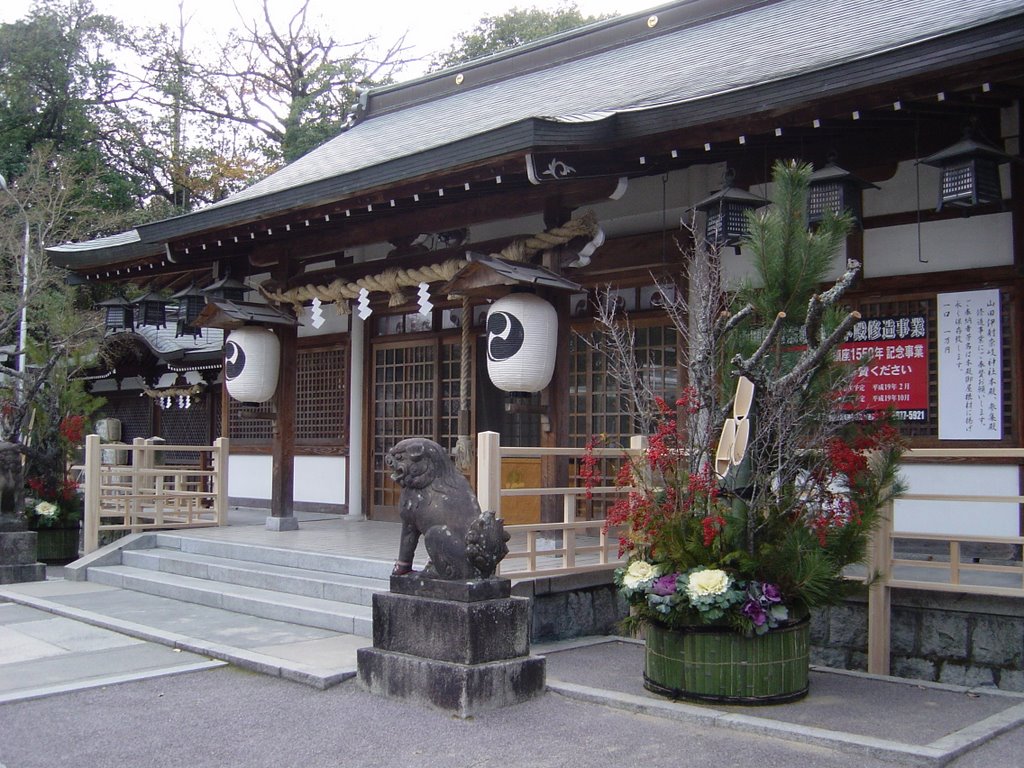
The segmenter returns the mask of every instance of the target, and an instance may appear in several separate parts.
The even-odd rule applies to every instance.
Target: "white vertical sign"
[[[997,440],[1002,438],[1001,326],[999,290],[992,290],[938,294],[938,374],[939,438],[947,440]]]

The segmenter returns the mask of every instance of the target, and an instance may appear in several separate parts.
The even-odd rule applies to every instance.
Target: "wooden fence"
[[[82,469],[85,492],[84,549],[86,555],[99,547],[102,532],[138,532],[146,530],[226,525],[228,502],[228,463],[229,439],[219,437],[212,446],[173,445],[136,438],[131,445],[119,443],[101,443],[98,435],[90,435],[86,437],[85,463]],[[166,463],[163,459],[171,453],[198,457],[192,464]],[[120,455],[131,461],[102,461]]]

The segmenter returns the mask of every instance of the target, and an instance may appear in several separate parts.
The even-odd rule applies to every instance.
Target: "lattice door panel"
[[[627,446],[636,429],[623,402],[622,385],[610,374],[605,356],[594,349],[600,340],[595,337],[590,344],[575,335],[570,342],[570,413],[569,422],[570,444],[583,448],[592,437],[603,436],[600,445],[604,447]],[[679,396],[679,371],[678,334],[673,326],[656,324],[634,326],[636,356],[639,371],[652,391],[671,403]],[[613,485],[621,462],[603,458],[597,468],[600,478],[597,485]],[[580,513],[586,516],[602,516],[609,501],[595,496]],[[570,461],[570,482],[578,483],[579,461]]]
[[[111,397],[101,411],[102,417],[115,418],[121,421],[121,441],[129,444],[137,437],[148,438],[154,436],[153,415],[153,400],[148,397],[140,397],[133,393],[128,397]]]
[[[296,386],[297,395],[296,420],[296,440],[301,443],[338,445],[344,440],[346,428],[345,391],[344,384],[348,377],[346,366],[346,351],[344,347],[300,349],[297,357]]]
[[[196,400],[187,408],[171,407],[160,412],[160,435],[169,445],[209,445],[211,441],[210,430],[210,417],[208,403],[209,397],[205,396]],[[167,464],[196,464],[199,460],[198,452],[173,451],[161,453]]]
[[[371,514],[379,519],[396,517],[400,490],[392,481],[384,460],[387,451],[402,439],[410,437],[426,437],[434,439],[437,408],[437,346],[431,341],[408,346],[380,345],[373,348],[372,386],[373,400],[372,424],[373,434],[371,464]]]

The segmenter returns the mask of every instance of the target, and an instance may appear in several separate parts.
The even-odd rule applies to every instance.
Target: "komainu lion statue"
[[[414,554],[419,540],[422,535],[430,561],[421,573],[422,577],[449,580],[467,580],[489,578],[507,552],[508,535],[492,512],[481,513],[479,505],[466,479],[457,470],[440,445],[426,438],[411,438],[400,441],[388,453],[384,461],[392,471],[391,477],[401,487],[400,512],[402,527],[399,557],[393,571],[394,576],[411,573]]]

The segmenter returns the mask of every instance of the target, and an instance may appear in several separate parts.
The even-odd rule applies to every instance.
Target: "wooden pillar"
[[[275,397],[275,414],[272,449],[271,506],[271,516],[267,518],[266,525],[268,529],[281,531],[298,529],[298,524],[293,513],[294,489],[294,462],[297,344],[298,339],[297,326],[281,325],[274,328],[280,342],[280,364],[277,390]]]
[[[567,447],[569,440],[569,378],[570,296],[563,292],[553,293],[545,297],[555,308],[558,316],[557,341],[558,352],[551,382],[541,395],[548,424],[541,429],[541,447],[552,448]],[[541,487],[566,487],[568,483],[568,459],[562,455],[542,458],[541,469]],[[543,496],[541,500],[541,522],[561,522],[564,514],[562,500],[557,496]]]

